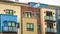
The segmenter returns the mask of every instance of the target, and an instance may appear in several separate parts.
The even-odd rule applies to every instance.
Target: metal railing
[[[17,32],[17,28],[15,27],[3,27],[3,31],[6,32],[4,31],[8,32],[6,31],[11,32]]]
[[[57,33],[57,30],[53,28],[46,28],[46,32],[48,32]]]
[[[45,20],[47,20],[56,21],[56,18],[52,16],[45,16],[45,18],[44,16]]]

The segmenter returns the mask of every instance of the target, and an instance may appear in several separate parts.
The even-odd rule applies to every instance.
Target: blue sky
[[[60,0],[20,0],[18,1],[24,3],[33,2],[37,2],[38,4],[38,2],[50,5],[53,5],[60,6]]]

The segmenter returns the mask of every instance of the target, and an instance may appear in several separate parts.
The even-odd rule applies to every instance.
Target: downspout
[[[22,16],[22,10],[21,11],[21,34],[23,34],[23,27]],[[22,9],[22,7],[20,8]]]
[[[58,21],[58,8],[54,9],[56,10],[56,29],[57,27],[56,31],[57,29],[57,34],[59,34],[59,28],[58,24],[59,26]]]

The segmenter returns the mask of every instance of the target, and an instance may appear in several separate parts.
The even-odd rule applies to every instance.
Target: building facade
[[[0,22],[1,26],[0,24],[1,29],[0,27],[0,33],[3,34],[55,34],[59,33],[59,29],[58,25],[59,27],[58,22],[58,16],[57,18],[58,14],[58,9],[56,8],[52,8],[46,4],[40,4],[32,2],[31,2],[27,4],[15,2],[7,1],[9,2],[5,1],[6,2],[0,1],[0,15],[1,21],[0,19],[1,24]]]
[[[41,28],[41,34],[57,34],[57,26],[56,28],[57,24],[57,20],[58,16],[57,18],[58,13],[56,12],[58,12],[56,8],[57,7],[53,8],[48,6],[50,5],[44,4],[37,3],[31,2],[29,3],[30,7],[37,8],[41,9],[40,10],[40,16],[41,20],[40,18],[41,22],[40,24],[41,24],[40,30]]]
[[[23,31],[22,29],[23,34],[40,34],[41,30],[40,32],[40,9],[36,8],[26,7],[27,6],[22,6],[21,9],[22,15],[21,13],[22,17],[22,25],[21,23],[22,27]],[[38,29],[37,27],[38,25]]]

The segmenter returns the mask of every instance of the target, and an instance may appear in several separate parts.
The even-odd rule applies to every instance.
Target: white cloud
[[[60,0],[20,0],[20,2],[25,2],[23,3],[32,2],[38,2],[46,4],[53,5],[60,6]]]

